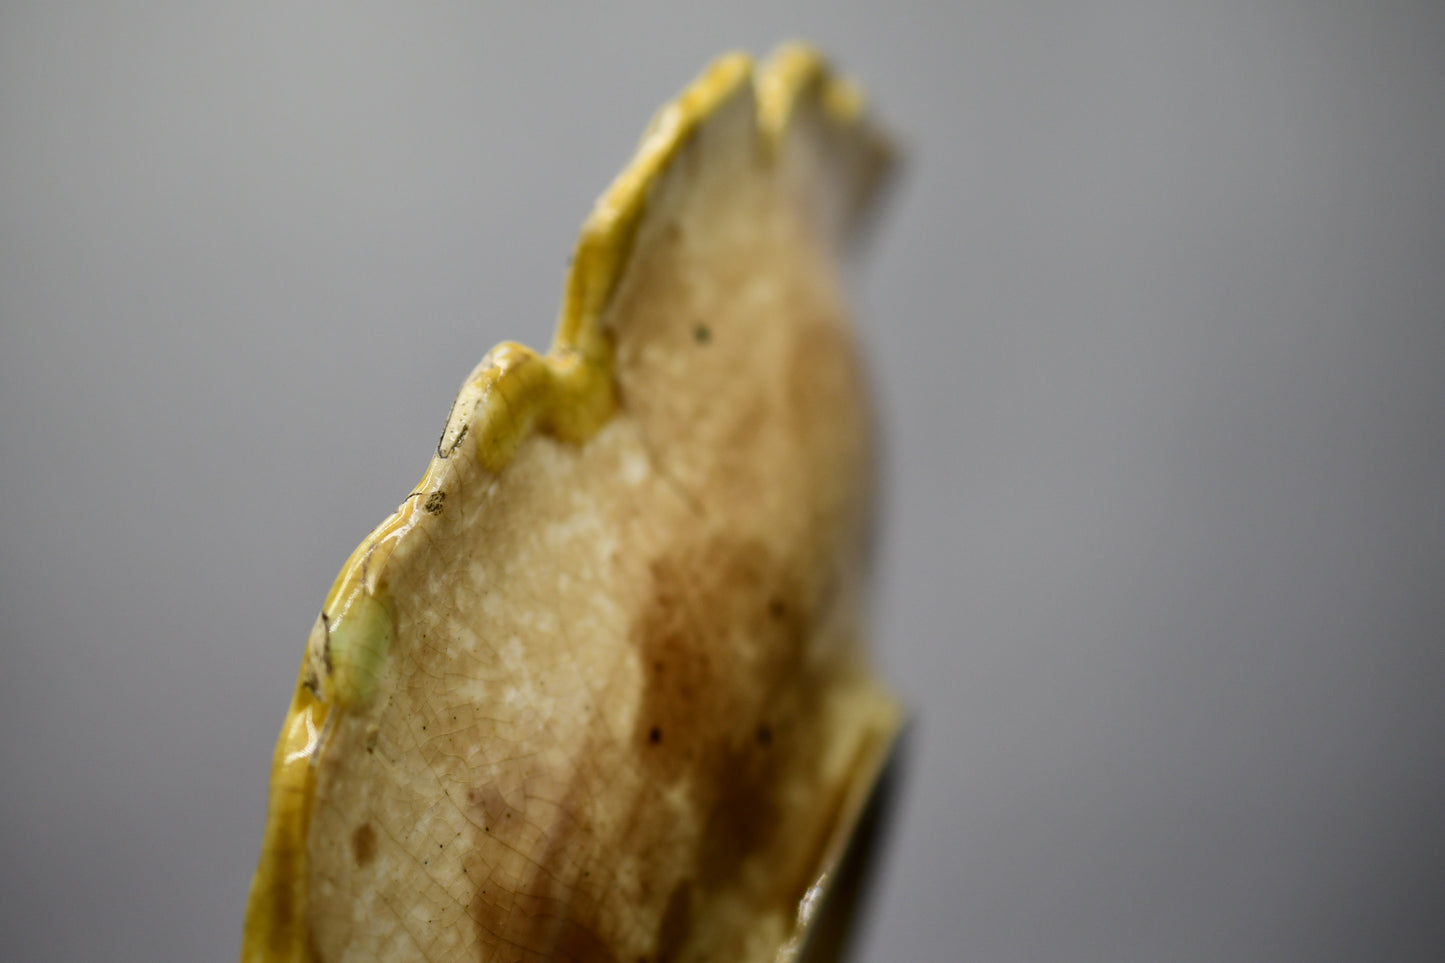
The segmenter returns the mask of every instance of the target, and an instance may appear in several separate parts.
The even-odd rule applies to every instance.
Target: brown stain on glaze
[[[377,835],[372,823],[368,822],[359,826],[353,833],[351,839],[352,852],[356,864],[360,869],[368,866],[375,858],[377,846]]]
[[[792,913],[812,879],[816,853],[826,827],[789,804],[799,784],[817,785],[817,695],[827,684],[809,660],[809,647],[829,597],[821,586],[756,540],[719,537],[655,560],[650,568],[651,592],[631,631],[646,676],[641,710],[625,745],[601,733],[555,813],[582,813],[587,798],[609,780],[609,766],[636,766],[646,787],[630,803],[621,825],[614,827],[640,857],[631,878],[637,915],[620,919],[609,897],[613,868],[602,856],[607,843],[584,818],[548,822],[544,849],[518,879],[493,862],[521,843],[525,800],[483,782],[464,797],[477,842],[463,862],[474,889],[468,907],[484,960],[504,946],[525,960],[629,961],[641,950],[650,962],[727,958],[740,934],[707,931],[711,900],[741,896],[764,912]],[[671,786],[684,787],[687,811],[670,810],[660,802]],[[653,945],[637,947],[635,926],[648,926]],[[759,858],[769,860],[765,868],[744,869]]]
[[[546,848],[531,868],[538,871],[526,879],[497,878],[489,859],[520,843],[519,834],[526,831],[526,812],[512,805],[492,787],[469,789],[467,801],[474,822],[480,826],[475,847],[463,862],[474,888],[467,912],[473,920],[482,961],[493,960],[498,947],[516,955],[502,958],[543,961],[615,961],[614,945],[608,938],[599,890],[584,884],[588,872],[578,861],[579,854],[594,849],[590,833],[574,819],[564,819],[549,828]],[[569,813],[580,808],[574,795],[563,801],[562,810]]]
[[[643,706],[634,740],[639,749],[656,746],[656,751],[637,753],[663,781],[674,781],[689,762],[720,751],[741,732],[753,733],[762,721],[741,718],[755,711],[758,694],[775,690],[778,682],[800,667],[811,627],[801,604],[782,601],[799,594],[798,579],[759,543],[722,537],[690,552],[664,556],[651,563],[652,599],[634,623],[634,636],[647,675]]]
[[[744,864],[797,846],[780,835],[799,831],[786,802],[788,787],[818,781],[817,760],[808,747],[822,743],[812,730],[818,679],[810,665],[808,646],[814,634],[819,597],[798,572],[757,541],[715,538],[688,554],[657,559],[652,566],[653,598],[633,628],[647,675],[643,706],[633,738],[640,763],[658,785],[684,784],[700,824],[690,907],[714,894],[744,888]],[[745,894],[766,910],[794,908],[810,881],[788,872],[795,860],[783,859],[766,877],[766,890]],[[671,955],[687,943],[667,946],[659,942],[659,955]]]
[[[692,886],[689,881],[684,880],[675,886],[670,895],[659,927],[655,959],[656,963],[674,963],[680,950],[684,947],[690,927]]]

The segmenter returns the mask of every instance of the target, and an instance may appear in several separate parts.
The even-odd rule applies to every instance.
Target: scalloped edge
[[[460,390],[425,475],[406,500],[353,551],[331,587],[307,644],[294,693],[274,753],[261,858],[252,883],[243,933],[241,960],[316,960],[306,921],[307,842],[318,766],[332,728],[332,712],[364,703],[389,650],[395,615],[381,576],[398,542],[425,517],[448,462],[470,435],[478,462],[493,474],[504,469],[524,440],[538,430],[573,443],[583,443],[609,420],[617,407],[611,343],[601,321],[626,273],[652,190],[691,135],[740,89],[752,86],[759,132],[770,149],[778,150],[802,111],[814,108],[829,126],[856,140],[870,160],[869,171],[846,200],[846,231],[870,199],[892,152],[885,137],[867,122],[863,97],[857,87],[831,70],[823,57],[807,44],[781,45],[760,68],[745,52],[724,53],[652,117],[631,160],[603,193],[584,222],[565,283],[562,305],[551,348],[545,355],[515,342],[503,342],[487,353]]]

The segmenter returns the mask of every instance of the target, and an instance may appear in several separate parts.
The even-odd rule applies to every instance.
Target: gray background
[[[910,157],[858,277],[861,312],[888,436],[886,531],[876,612],[880,659],[916,712],[914,765],[861,957],[870,960],[1445,959],[1445,406],[1445,12],[1433,3],[998,3],[631,6],[611,12],[435,4],[10,4],[0,8],[0,952],[7,960],[232,959],[262,823],[268,760],[314,611],[346,554],[416,481],[459,382],[489,345],[505,337],[546,344],[577,224],[625,159],[650,112],[720,50],[808,36],[863,82]]]

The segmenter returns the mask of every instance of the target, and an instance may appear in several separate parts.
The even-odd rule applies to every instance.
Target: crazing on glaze
[[[870,416],[859,354],[848,326],[838,265],[888,163],[887,145],[866,120],[860,95],[805,47],[789,46],[758,68],[742,54],[723,56],[652,119],[633,160],[598,201],[577,242],[554,342],[546,355],[506,342],[488,353],[460,390],[423,480],[343,566],[312,629],[274,756],[266,830],[246,916],[242,960],[782,960],[796,958],[899,727],[899,709],[869,668],[862,638],[872,487]]]

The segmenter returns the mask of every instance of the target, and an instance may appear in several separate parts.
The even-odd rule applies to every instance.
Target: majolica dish
[[[822,945],[820,914],[896,739],[901,712],[870,666],[863,639],[873,478],[870,410],[858,347],[848,324],[841,265],[889,159],[854,90],[805,48],[792,46],[757,67],[744,55],[723,56],[653,118],[633,159],[586,219],[569,272],[555,342],[545,355],[508,342],[489,351],[461,388],[422,481],[346,561],[312,628],[273,762],[267,824],[246,915],[242,960],[495,960],[740,961],[797,959],[810,942]]]

